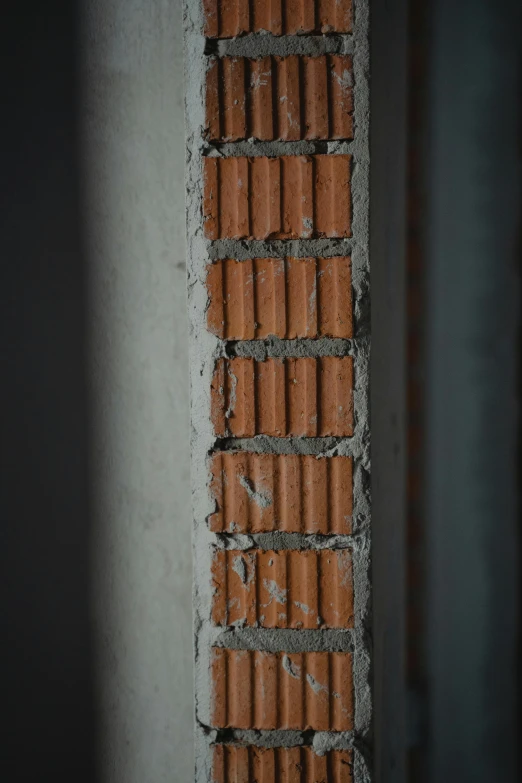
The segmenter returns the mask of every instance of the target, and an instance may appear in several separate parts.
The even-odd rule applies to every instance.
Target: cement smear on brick
[[[188,255],[188,303],[190,323],[193,523],[194,571],[194,604],[196,719],[196,783],[209,783],[211,776],[212,743],[225,737],[271,747],[310,744],[319,752],[338,747],[354,747],[354,781],[362,783],[370,779],[367,751],[371,730],[370,653],[370,541],[369,328],[369,87],[368,0],[354,0],[354,34],[350,35],[274,37],[268,34],[255,34],[224,41],[205,42],[201,0],[184,0],[187,155],[186,179]],[[353,549],[355,628],[349,631],[297,631],[250,629],[217,629],[211,625],[211,546],[245,549],[263,543],[258,536],[219,536],[208,531],[207,518],[214,510],[209,491],[209,456],[215,448],[244,448],[260,452],[354,456],[354,536],[338,537]],[[241,259],[284,255],[297,257],[351,255],[355,332],[353,341],[328,340],[296,341],[294,355],[353,355],[355,378],[354,397],[355,429],[353,438],[258,438],[236,440],[215,438],[210,420],[210,389],[215,360],[236,350],[236,355],[286,355],[293,347],[274,340],[228,346],[206,330],[207,296],[205,282],[208,260],[227,257]],[[204,85],[209,53],[257,57],[269,54],[322,54],[326,52],[353,53],[355,140],[350,142],[296,143],[281,142],[228,144],[213,146],[204,141],[205,105]],[[207,241],[203,236],[202,201],[203,192],[202,159],[205,155],[229,156],[246,153],[281,155],[309,152],[352,153],[352,238],[280,241]],[[276,731],[269,732],[217,731],[210,728],[210,657],[213,644],[239,648],[286,650],[353,650],[354,663],[355,716],[353,733]],[[302,536],[291,540],[299,546],[322,548],[321,537]],[[273,533],[275,546],[289,546],[290,540]]]

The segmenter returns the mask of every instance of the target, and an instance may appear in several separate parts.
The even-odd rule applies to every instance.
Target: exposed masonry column
[[[369,320],[368,4],[362,0],[297,0],[285,3],[262,0],[185,0],[187,149],[188,277],[191,337],[192,473],[194,519],[196,699],[196,779],[198,783],[327,781],[333,783],[369,781],[371,761],[370,732],[371,714],[369,628],[370,485],[368,401]]]

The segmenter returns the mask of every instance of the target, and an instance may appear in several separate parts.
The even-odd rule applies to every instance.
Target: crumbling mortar
[[[208,259],[213,260],[232,258],[240,261],[258,257],[267,258],[293,257],[297,258],[316,257],[330,258],[337,256],[350,256],[354,243],[353,238],[320,238],[318,239],[274,240],[242,240],[224,239],[213,241],[206,240]]]
[[[251,34],[230,39],[213,40],[208,38],[205,45],[205,53],[209,55],[215,55],[219,57],[230,56],[257,58],[273,55],[275,56],[296,55],[310,56],[328,54],[353,54],[353,36],[349,34],[338,34],[334,33],[317,35],[301,34],[282,36],[276,36],[267,32]]]
[[[253,139],[231,142],[207,142],[203,153],[205,157],[221,157],[225,158],[234,157],[268,157],[295,156],[325,154],[355,154],[355,148],[352,140],[338,140],[333,151],[331,142],[324,140],[309,140],[289,141],[283,140],[261,141]]]
[[[228,358],[241,357],[253,358],[258,361],[263,361],[269,358],[312,358],[336,356],[341,357],[353,355],[355,350],[354,340],[327,337],[315,338],[282,339],[274,337],[259,340],[239,341],[223,341],[223,356]]]
[[[219,628],[220,633],[215,639],[214,646],[238,650],[288,653],[321,652],[354,652],[354,629],[270,629],[246,627],[240,628]]]
[[[335,534],[331,535],[326,535],[295,533],[289,533],[280,531],[252,534],[242,534],[220,533],[216,534],[217,540],[216,546],[220,549],[248,551],[250,549],[258,549],[278,551],[297,550],[320,550],[327,549],[338,550],[351,548],[355,538],[368,533],[369,526],[368,519],[361,514],[362,519],[358,521],[353,533],[348,535]]]

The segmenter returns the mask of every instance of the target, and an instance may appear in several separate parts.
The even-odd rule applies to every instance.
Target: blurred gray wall
[[[181,3],[177,0],[92,0],[84,2],[83,39],[84,93],[82,97],[87,217],[87,244],[91,281],[91,375],[93,382],[94,420],[92,464],[95,484],[94,595],[97,685],[101,708],[100,734],[103,779],[108,783],[183,783],[193,779],[193,714],[191,580],[191,522],[189,472],[188,376],[185,274],[183,61]]]

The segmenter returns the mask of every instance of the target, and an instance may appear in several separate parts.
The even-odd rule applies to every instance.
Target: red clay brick
[[[206,98],[206,117],[207,137],[213,141],[233,141],[249,138],[262,140],[337,139],[352,139],[353,133],[352,57],[347,55],[327,55],[312,57],[291,55],[287,57],[268,56],[258,59],[235,57],[213,58],[207,73]]]
[[[258,258],[241,261],[232,259],[220,260],[208,266],[207,287],[209,298],[207,321],[209,330],[221,338],[238,340],[261,339],[271,335],[289,339],[304,337],[311,338],[326,336],[349,338],[353,337],[351,282],[351,260],[347,257],[328,258]]]
[[[213,749],[213,762],[212,783],[311,783],[352,783],[352,754],[350,750],[330,751],[321,756],[317,755],[311,747],[273,748],[261,748],[253,746],[229,745],[215,745]]]
[[[212,727],[219,728],[255,729],[261,730],[282,729],[329,731],[350,731],[353,727],[353,681],[351,653],[273,653],[212,648]]]
[[[270,359],[260,362],[247,358],[221,359],[217,361],[211,389],[211,414],[216,436],[250,437],[261,434],[279,437],[294,436],[353,436],[353,362],[351,357],[322,357],[318,358],[302,358]]]
[[[292,550],[274,551],[254,550],[246,552],[230,550],[215,550],[212,563],[213,589],[212,619],[216,625],[229,626],[236,624],[269,628],[353,628],[353,594],[352,559],[350,550],[312,550],[302,551]]]
[[[240,452],[219,452],[213,455],[211,465],[211,494],[217,508],[209,518],[210,530],[221,533],[256,533],[278,531],[317,534],[351,534],[352,528],[353,489],[352,484],[352,458],[339,456],[317,458],[310,455],[281,455]]]
[[[204,35],[211,38],[228,38],[243,34],[267,31],[275,35],[292,35],[298,33],[346,33],[352,31],[352,4],[351,0],[281,0],[214,0],[203,0],[205,18]]]
[[[350,177],[351,155],[332,155],[257,157],[204,158],[204,187],[203,212],[205,237],[212,240],[223,238],[238,239],[292,239],[318,237],[351,237],[351,200]]]

